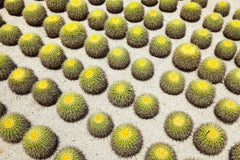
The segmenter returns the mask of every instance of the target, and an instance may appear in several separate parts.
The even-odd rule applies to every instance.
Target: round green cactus
[[[215,96],[215,88],[212,83],[206,80],[203,80],[199,79],[191,82],[190,83],[186,91],[185,96],[186,94],[186,99],[192,104],[197,107],[201,108],[205,108],[212,104],[214,100]]]
[[[174,65],[179,69],[184,71],[188,71],[188,72],[196,70],[200,62],[201,56],[200,50],[199,49],[196,45],[189,43],[182,43],[175,49],[172,60]]]
[[[144,8],[140,2],[139,2],[133,1],[135,2],[131,2],[126,5],[124,9],[124,16],[126,19],[127,20],[131,22],[139,22],[143,20],[144,14]]]
[[[88,0],[90,4],[95,5],[101,5],[106,1],[104,0]]]
[[[45,18],[43,22],[43,26],[46,33],[48,37],[53,38],[59,37],[59,33],[62,27],[63,26],[65,25],[65,21],[64,21],[63,17],[57,14],[52,14],[54,15],[51,15]]]
[[[38,34],[34,33],[28,33],[24,34],[19,38],[18,43],[19,48],[25,56],[33,57],[38,55],[40,48],[44,45],[42,40],[40,36]]]
[[[81,72],[79,79],[81,88],[85,91],[83,92],[85,92],[89,94],[94,94],[92,95],[100,94],[105,91],[108,85],[107,79],[105,73],[102,68],[101,68],[97,66],[90,66],[86,68]]]
[[[227,38],[232,40],[236,40],[236,41],[240,40],[240,20],[234,19],[236,20],[229,21],[226,25],[223,31],[223,35]]]
[[[75,92],[67,92],[69,93],[65,93],[60,96],[57,102],[57,111],[59,116],[64,120],[68,122],[74,122],[84,118],[88,112],[88,107],[86,102],[83,97],[79,94]]]
[[[171,38],[176,39],[180,39],[184,37],[185,35],[186,30],[186,26],[184,21],[180,19],[172,19],[174,20],[170,20],[167,24],[165,30],[166,35]]]
[[[0,118],[6,114],[7,110],[6,106],[0,101]]]
[[[145,156],[144,160],[177,160],[177,156],[175,150],[169,145],[165,143],[160,142],[158,143],[152,144],[148,149],[145,155]]]
[[[232,18],[235,19],[236,19],[240,20],[240,8],[238,9],[234,12],[234,13]]]
[[[55,81],[52,80],[47,78],[45,78],[38,81],[33,85],[32,90],[33,97],[37,103],[43,106],[49,106],[54,105],[57,101],[62,92],[61,91],[58,87],[58,86]]]
[[[147,29],[142,26],[138,25],[136,26],[134,26],[130,28],[127,32],[126,39],[127,37],[127,44],[132,47],[136,48],[140,48],[146,46],[148,44],[149,40],[149,35]]]
[[[239,142],[235,144],[230,148],[229,153],[229,160],[238,160],[240,157],[240,142]]]
[[[235,69],[230,70],[226,77],[224,82],[227,89],[233,93],[239,95],[240,93],[240,70],[239,68],[235,68]]]
[[[23,138],[23,146],[24,150],[28,156],[29,155],[31,158],[38,159],[44,159],[49,157],[52,156],[56,149],[58,145],[58,138],[56,134],[48,127],[46,126],[38,125],[33,127],[26,133],[25,134]]]
[[[231,124],[235,122],[236,122],[239,117],[240,113],[240,105],[234,100],[227,98],[223,98],[217,103],[214,109],[214,113],[217,118],[222,121],[222,122]]]
[[[116,106],[121,107],[121,108],[130,106],[133,102],[135,97],[135,95],[133,87],[129,82],[122,80],[114,82],[109,88],[108,93],[108,98],[111,103]]]
[[[141,3],[147,6],[155,6],[158,2],[158,0],[141,0]]]
[[[234,61],[236,65],[236,66],[240,68],[240,50],[236,55],[234,59]]]
[[[2,26],[1,25],[0,32],[0,42],[5,45],[12,46],[17,44],[19,39],[22,34],[21,30],[16,26],[11,24],[6,24]]]
[[[201,10],[202,8],[198,3],[194,2],[187,2],[189,3],[185,3],[182,7],[180,13],[181,18],[187,21],[191,22],[195,22],[199,20],[201,16],[201,12],[202,12]]]
[[[211,44],[212,40],[212,36],[211,32],[207,29],[201,28],[202,29],[198,29],[194,31],[191,37],[191,41],[190,39],[191,43],[192,43],[196,45],[201,49],[205,49],[208,48]]]
[[[222,59],[225,60],[231,60],[234,56],[237,50],[237,46],[235,42],[231,40],[227,39],[226,39],[219,41],[216,46],[214,52],[217,57]]]
[[[144,16],[144,25],[147,29],[151,30],[155,30],[159,29],[163,26],[163,22],[164,18],[162,13],[159,11],[155,9],[152,9],[148,11]]]
[[[220,14],[216,12],[214,12],[212,13],[207,15],[204,19],[202,26],[207,29],[211,31],[212,32],[219,32],[222,28],[224,21],[223,16]]]
[[[141,95],[137,97],[134,103],[134,110],[137,116],[144,119],[149,119],[154,117],[158,114],[159,110],[159,102],[158,100],[154,95],[150,94],[141,94]]]
[[[22,13],[25,20],[27,24],[31,25],[32,26],[41,26],[44,20],[47,16],[47,14],[46,9],[43,7],[44,6],[38,3],[32,3],[30,4],[29,4],[24,8]]]
[[[196,2],[197,3],[203,8],[205,8],[207,6],[208,0],[191,0],[192,2]]]
[[[130,63],[130,58],[129,53],[125,48],[118,46],[113,48],[109,51],[109,52],[107,56],[108,61],[108,65],[113,69],[119,70],[124,69],[128,67]]]
[[[159,3],[159,8],[161,11],[168,12],[173,12],[177,10],[177,8],[178,0],[160,0]]]
[[[75,58],[71,58],[66,60],[65,60],[62,66],[63,73],[66,78],[70,80],[76,80],[78,79],[81,72],[83,71],[84,67],[81,61]]]
[[[66,8],[66,6],[68,2],[68,0],[45,0],[47,6],[50,11],[55,12],[64,12]]]
[[[123,0],[106,0],[106,8],[108,12],[115,14],[119,13],[123,11]]]
[[[204,123],[198,127],[194,133],[193,138],[193,143],[197,150],[198,150],[202,153],[208,155],[216,155],[220,153],[224,149],[227,139],[227,137],[225,131],[218,125],[214,123]]]
[[[172,48],[172,43],[170,39],[165,36],[156,36],[152,38],[149,45],[149,52],[152,56],[156,57],[161,58],[167,57],[171,52]]]
[[[85,46],[84,44],[85,50],[88,55],[89,56],[93,58],[104,58],[107,54],[109,50],[108,41],[106,37],[104,35],[100,34],[93,34],[88,37],[87,38],[85,41]]]
[[[221,59],[213,57],[208,57],[210,58],[207,58],[200,63],[198,70],[198,74],[199,78],[207,80],[213,83],[214,84],[221,82],[222,82],[226,71],[226,68],[224,63]]]
[[[24,67],[19,67],[12,71],[8,78],[8,85],[11,90],[12,91],[17,94],[23,95],[28,94],[30,93],[33,85],[38,79],[36,75],[34,73],[32,69]]]
[[[27,132],[31,125],[29,121],[22,115],[17,113],[9,113],[5,115],[0,119],[0,137],[5,141],[9,143],[17,143],[21,141],[25,133]]]
[[[124,123],[115,128],[111,136],[111,146],[114,152],[118,155],[122,157],[131,157],[135,155],[141,150],[143,143],[143,138],[141,133],[140,130],[133,125],[132,124]]]
[[[88,24],[92,29],[99,30],[103,30],[104,28],[104,24],[108,17],[107,13],[103,10],[101,9],[98,9],[91,11],[90,14],[89,13],[87,20],[88,18]]]
[[[41,48],[39,51],[39,55],[38,55],[42,64],[46,67],[50,69],[60,69],[62,65],[63,62],[65,61],[66,57],[63,50],[62,49],[59,45],[54,43],[49,43],[51,44],[47,44],[42,47]]]
[[[65,146],[67,147],[64,147],[56,153],[56,155],[54,159],[55,160],[86,160],[86,158],[82,151],[75,147],[69,146]]]
[[[88,15],[88,6],[86,2],[84,1],[86,0],[69,0],[69,1],[66,6],[66,9],[68,16],[71,20],[80,21],[86,19]]]
[[[76,49],[82,47],[84,44],[84,42],[87,37],[87,33],[85,28],[81,23],[73,21],[73,22],[66,23],[61,29],[59,33],[61,41],[64,46],[72,49]]]
[[[168,115],[168,116],[165,121],[164,128],[167,135],[171,138],[178,141],[182,141],[186,139],[191,135],[193,127],[193,122],[191,118],[187,113],[179,111],[175,111]]]
[[[224,17],[228,15],[230,10],[230,6],[229,2],[228,2],[224,0],[219,2],[215,5],[214,10],[214,12],[218,12],[219,13]]]
[[[13,70],[17,67],[13,60],[6,54],[4,53],[0,53],[0,81],[6,80]]]
[[[121,39],[125,37],[126,35],[126,33],[128,29],[128,25],[126,21],[123,17],[119,16],[114,16],[112,17],[107,20],[106,21],[104,25],[105,34],[110,38],[115,39]]]
[[[103,112],[98,112],[93,114],[92,114],[88,120],[87,124],[87,128],[90,134],[95,137],[100,138],[104,138],[106,137],[112,132],[114,124],[111,118],[107,113]]]
[[[138,80],[144,81],[149,79],[153,76],[154,72],[154,68],[153,64],[149,59],[145,58],[138,58],[140,59],[135,60],[132,65],[131,68],[131,73],[134,78]]]
[[[10,15],[20,16],[22,13],[23,8],[24,10],[25,5],[23,0],[4,0],[4,7],[8,12]]]
[[[166,72],[161,76],[160,81],[160,87],[165,93],[173,95],[177,95],[183,92],[185,85],[185,79],[182,73],[174,70],[170,70]]]

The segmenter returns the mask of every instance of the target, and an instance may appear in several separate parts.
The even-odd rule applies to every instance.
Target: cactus
[[[91,135],[98,138],[104,138],[106,137],[112,132],[114,124],[111,118],[107,113],[103,112],[99,112],[92,114],[88,120],[87,125],[88,130]]]
[[[105,91],[108,85],[107,79],[105,73],[102,68],[101,68],[97,66],[90,66],[86,68],[81,72],[79,79],[81,88],[83,89],[83,91],[89,94],[94,94],[92,95],[100,94]]]
[[[145,155],[145,156],[144,160],[177,160],[177,156],[175,150],[169,145],[165,143],[159,142],[160,143],[155,143],[150,146],[147,151]]]
[[[185,3],[182,7],[180,13],[180,17],[185,20],[191,22],[195,22],[199,20],[201,16],[201,12],[202,12],[201,10],[202,8],[198,3],[194,2],[187,2],[189,3]]]
[[[212,32],[219,32],[222,28],[224,21],[223,16],[220,14],[216,12],[212,12],[214,13],[209,14],[205,17],[202,26],[203,24],[203,27],[211,31]]]
[[[139,48],[143,47],[147,45],[149,41],[149,35],[147,29],[139,25],[135,26],[134,26],[128,30],[126,38],[127,38],[127,44],[132,47],[135,48]]]
[[[167,24],[165,30],[166,35],[171,38],[176,39],[180,39],[184,37],[185,36],[186,28],[185,22],[180,19],[172,19],[174,20],[170,20]]]
[[[88,55],[89,56],[93,58],[104,58],[107,54],[109,50],[108,41],[106,37],[104,35],[100,34],[93,34],[88,37],[87,38],[85,42],[85,50]]]
[[[165,93],[173,95],[177,95],[183,92],[185,85],[185,79],[182,73],[174,70],[171,70],[164,72],[160,79],[160,87]]]
[[[121,39],[125,37],[126,35],[126,33],[128,29],[128,25],[126,21],[123,17],[119,16],[114,16],[112,17],[111,17],[107,20],[106,21],[104,25],[105,34],[110,38],[115,39]]]
[[[190,43],[182,43],[176,48],[173,54],[173,56],[172,60],[174,65],[179,69],[184,71],[188,71],[188,72],[196,70],[200,62],[201,56],[199,48],[195,45]]]
[[[225,131],[218,125],[214,123],[204,123],[198,127],[194,133],[193,138],[193,143],[196,148],[202,153],[208,155],[216,155],[220,153],[224,149],[227,139],[227,137]]]
[[[72,22],[66,23],[61,29],[59,33],[61,41],[64,46],[72,49],[76,49],[82,47],[84,44],[84,42],[87,37],[87,33],[85,27],[80,23],[74,21]]]
[[[200,63],[198,70],[198,76],[202,79],[208,80],[209,81],[215,84],[223,81],[224,76],[226,71],[226,68],[224,63],[221,59],[213,57],[208,57]]]
[[[21,141],[25,133],[27,132],[31,125],[29,121],[22,115],[14,112],[15,113],[9,113],[3,116],[0,120],[0,136],[5,142],[12,143],[17,143]]]
[[[37,103],[43,106],[49,106],[54,105],[57,101],[62,92],[61,91],[58,87],[58,86],[55,81],[52,80],[47,78],[45,78],[38,81],[33,85],[32,90],[33,97]]]
[[[23,8],[24,10],[25,5],[23,0],[4,0],[4,7],[8,12],[10,15],[20,16],[22,13]]]
[[[88,6],[86,2],[84,1],[86,0],[69,0],[69,1],[66,6],[66,11],[68,15],[68,16],[71,20],[80,21],[86,19],[89,11],[88,10]]]
[[[163,25],[163,19],[164,21],[163,14],[161,12],[155,9],[151,9],[151,10],[147,12],[144,16],[144,25],[147,29],[151,30],[155,30],[160,29]]]
[[[109,87],[108,94],[108,98],[111,103],[116,106],[121,107],[127,107],[131,105],[133,103],[135,96],[134,90],[132,85],[128,82],[123,80],[120,80],[115,82]]]
[[[171,52],[172,48],[172,43],[169,38],[168,38],[164,36],[156,36],[152,38],[150,43],[149,46],[149,52],[152,56],[156,57],[161,58],[167,57]]]
[[[65,60],[62,66],[63,73],[66,78],[70,80],[76,80],[78,79],[81,72],[83,71],[84,67],[82,63],[82,62],[75,58],[72,58]]]
[[[107,13],[103,10],[99,9],[95,9],[97,10],[94,10],[89,14],[87,20],[88,18],[88,24],[92,29],[99,30],[103,30],[104,28],[104,24],[108,17]]]
[[[0,42],[5,45],[12,46],[17,44],[19,39],[22,34],[21,30],[16,26],[11,24],[6,24],[2,26],[1,25],[0,32]]]
[[[29,129],[28,132],[26,132],[23,138],[23,148],[26,154],[35,159],[45,159],[51,156],[55,151],[58,145],[58,138],[56,134],[48,127],[46,126],[38,125]]]
[[[137,97],[134,103],[134,110],[136,115],[141,118],[145,119],[149,119],[154,117],[158,114],[159,110],[159,102],[157,98],[154,95],[150,94],[141,94],[141,95]]]
[[[36,75],[34,73],[32,69],[24,67],[19,67],[12,71],[8,78],[8,85],[11,90],[12,91],[17,94],[23,95],[28,94],[30,93],[33,85],[38,79]]]
[[[212,83],[206,80],[205,80],[198,79],[191,82],[190,83],[185,93],[186,97],[187,100],[192,104],[197,107],[201,108],[205,108],[212,104],[214,100],[215,96],[215,88]]]
[[[32,26],[41,26],[44,20],[47,16],[46,10],[41,4],[37,3],[33,3],[29,4],[24,8],[22,13],[25,20],[27,24],[28,24]]]
[[[54,43],[49,43],[51,44],[47,44],[42,47],[41,48],[39,51],[39,55],[38,55],[42,64],[46,67],[50,69],[60,69],[62,65],[66,58],[66,57],[63,50],[62,49],[59,45]]]
[[[131,157],[135,155],[141,150],[143,143],[143,139],[140,131],[134,125],[126,123],[125,123],[118,126],[114,129],[112,134],[111,137],[111,146],[114,152],[118,155],[122,157]]]
[[[131,2],[126,5],[124,9],[124,16],[126,19],[127,20],[131,22],[139,22],[143,20],[144,14],[144,8],[140,2],[134,2],[136,1],[132,2]]]
[[[61,95],[57,102],[57,111],[59,116],[64,120],[68,122],[74,122],[84,118],[88,112],[88,107],[86,102],[83,97],[79,94],[75,92],[69,92]]]
[[[134,78],[138,80],[145,81],[149,79],[153,76],[154,72],[154,67],[152,63],[149,59],[145,58],[138,58],[140,59],[135,60],[132,65],[131,68],[131,73]]]
[[[0,81],[5,80],[6,80],[13,70],[17,67],[13,60],[6,54],[4,53],[0,53]]]
[[[44,45],[42,40],[40,36],[38,34],[34,33],[27,33],[25,34],[24,34],[20,37],[18,41],[18,45],[20,49],[25,56],[33,57],[38,55],[40,48]]]
[[[129,53],[125,48],[121,47],[115,47],[113,48],[109,51],[109,52],[107,56],[108,61],[108,65],[113,69],[119,70],[124,69],[128,67],[130,63],[130,58]]]
[[[52,14],[54,15],[51,15],[45,18],[43,22],[43,26],[46,33],[48,37],[53,38],[59,37],[59,33],[63,25],[64,27],[65,23],[65,22],[62,16],[56,14]]]

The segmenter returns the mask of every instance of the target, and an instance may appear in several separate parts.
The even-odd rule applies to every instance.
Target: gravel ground
[[[142,57],[148,58],[153,62],[155,70],[154,75],[150,80],[144,82],[138,81],[131,76],[130,65],[127,69],[120,71],[115,71],[108,66],[106,58],[100,59],[91,59],[85,52],[84,48],[73,50],[67,48],[62,45],[59,38],[53,39],[48,38],[43,27],[32,27],[26,24],[23,17],[18,17],[10,16],[5,9],[1,9],[0,12],[4,20],[15,25],[19,26],[23,33],[34,32],[40,35],[45,44],[54,42],[62,46],[68,58],[73,57],[80,59],[84,66],[95,65],[102,67],[106,74],[110,85],[115,81],[120,80],[125,80],[133,84],[136,96],[145,93],[152,93],[159,99],[160,105],[160,112],[156,117],[150,120],[143,120],[135,115],[132,106],[125,108],[119,108],[111,105],[107,98],[107,91],[100,95],[92,96],[84,93],[80,87],[78,81],[72,81],[65,79],[61,70],[50,70],[42,66],[38,57],[33,58],[25,57],[16,45],[12,47],[1,45],[1,52],[7,53],[16,63],[17,65],[32,68],[39,79],[48,77],[56,81],[60,88],[64,92],[75,91],[83,95],[87,102],[89,107],[89,113],[84,119],[74,123],[68,123],[63,121],[58,115],[56,111],[56,105],[49,107],[45,107],[41,106],[35,102],[31,94],[19,96],[10,91],[7,85],[7,81],[0,81],[0,101],[8,107],[8,113],[17,112],[26,116],[32,123],[32,125],[45,125],[50,127],[58,136],[60,140],[58,149],[70,145],[76,146],[85,154],[87,159],[92,160],[121,160],[112,150],[110,146],[110,136],[103,139],[97,139],[92,137],[88,132],[86,126],[87,120],[91,114],[99,111],[103,111],[110,114],[116,127],[125,122],[134,124],[140,129],[144,138],[144,143],[140,152],[136,156],[127,159],[142,160],[149,146],[154,143],[159,142],[164,142],[170,144],[176,152],[179,160],[189,157],[195,157],[204,160],[227,160],[230,147],[235,143],[239,141],[240,119],[235,123],[231,125],[224,124],[217,119],[213,112],[213,107],[217,101],[224,97],[229,97],[239,102],[239,96],[233,94],[227,90],[223,84],[216,84],[216,97],[213,104],[205,109],[200,109],[192,106],[185,98],[184,92],[177,96],[173,96],[163,93],[159,86],[159,79],[163,72],[172,69],[176,69],[171,62],[172,54],[166,58],[162,59],[156,58],[151,56],[148,51],[148,46],[138,49],[132,48],[127,45],[126,39],[120,40],[114,40],[108,39],[110,48],[117,46],[123,46],[129,51],[131,59],[131,63],[136,59]],[[194,122],[194,130],[201,124],[207,122],[213,122],[218,124],[226,130],[228,138],[227,143],[223,152],[216,156],[206,156],[197,151],[193,145],[192,140],[192,135],[186,140],[182,142],[178,142],[171,139],[167,136],[163,128],[163,124],[167,115],[174,111],[185,111],[191,116]],[[0,139],[0,149],[4,150],[0,155],[0,160],[30,160],[31,158],[25,154],[21,143],[15,144],[6,143]],[[210,0],[207,8],[202,10],[201,20],[195,23],[190,23],[186,22],[187,29],[186,36],[179,40],[172,40],[173,45],[171,50],[174,50],[179,44],[190,41],[190,37],[194,29],[200,28],[204,17],[208,14],[212,12],[215,5],[219,0]],[[180,7],[189,0],[179,1],[177,12],[171,13],[164,13],[164,26],[159,30],[149,32],[149,39],[155,36],[164,34],[166,24],[170,19],[179,18]],[[224,38],[221,32],[213,33],[213,38],[211,46],[205,50],[201,50],[202,60],[207,57],[214,56],[214,48],[218,42]],[[240,4],[240,0],[229,0],[231,7],[229,16],[224,18],[224,25],[231,19],[233,13]],[[186,84],[198,78],[196,72],[183,73],[186,80]],[[236,67],[232,59],[231,61],[225,61],[227,68],[227,72]],[[87,20],[81,21],[87,29],[88,35],[96,32],[88,27]],[[99,8],[105,9],[105,4],[98,6],[88,5],[90,11]],[[59,14],[63,16],[66,22],[70,22],[66,12]],[[129,27],[136,25],[142,25],[142,22],[138,23],[129,23]],[[43,4],[47,10],[45,1],[34,1]],[[24,0],[26,5],[33,0]],[[132,0],[124,0],[125,5]],[[238,48],[240,48],[240,43],[237,42]],[[150,7],[145,7],[146,12]],[[48,15],[52,14],[48,9]],[[54,158],[52,155],[49,160]],[[157,6],[151,8],[159,8]],[[101,30],[100,33],[105,33]]]

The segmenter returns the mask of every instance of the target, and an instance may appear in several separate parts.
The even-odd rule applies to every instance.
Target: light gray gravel
[[[135,92],[137,96],[143,93],[151,93],[158,97],[160,104],[160,112],[154,119],[148,120],[143,120],[135,115],[132,106],[125,108],[119,108],[111,105],[107,98],[107,91],[100,95],[96,96],[92,96],[84,93],[80,87],[78,81],[72,81],[65,79],[61,70],[53,71],[42,66],[38,57],[33,58],[25,57],[16,45],[12,47],[1,45],[0,51],[6,53],[16,62],[18,66],[25,66],[33,69],[35,73],[39,78],[43,78],[47,77],[55,80],[63,92],[75,91],[83,95],[89,106],[89,113],[84,119],[74,123],[68,123],[63,121],[57,114],[56,109],[56,105],[49,107],[43,107],[36,103],[31,94],[23,96],[18,96],[9,90],[7,85],[7,81],[0,81],[0,101],[6,105],[9,112],[18,112],[25,115],[32,123],[32,125],[45,125],[50,127],[59,136],[60,142],[58,149],[70,145],[78,147],[86,156],[88,160],[121,160],[111,149],[110,144],[110,136],[103,139],[97,139],[92,137],[88,132],[86,126],[87,120],[91,114],[100,111],[108,112],[112,117],[115,126],[126,122],[136,125],[142,132],[144,139],[144,143],[140,153],[133,157],[127,159],[142,160],[149,146],[154,143],[159,142],[164,142],[170,144],[175,150],[179,160],[189,157],[195,157],[204,160],[228,160],[228,151],[232,145],[240,140],[240,120],[231,125],[224,124],[215,117],[213,111],[213,107],[218,100],[224,97],[232,98],[240,103],[238,96],[231,93],[221,84],[215,85],[216,89],[216,96],[214,104],[205,109],[198,109],[186,101],[184,93],[177,96],[168,95],[162,92],[159,86],[159,79],[163,72],[171,69],[175,69],[171,62],[172,54],[166,58],[161,59],[150,56],[147,47],[136,49],[127,46],[126,39],[114,41],[108,38],[110,47],[119,46],[126,47],[130,53],[131,63],[136,59],[142,57],[148,58],[153,62],[155,69],[154,77],[149,80],[144,82],[135,80],[131,75],[130,66],[125,70],[119,71],[112,70],[108,65],[106,58],[100,59],[91,59],[85,52],[84,48],[76,50],[72,50],[62,46],[59,38],[53,39],[49,39],[44,31],[43,27],[32,27],[26,24],[23,17],[18,17],[10,16],[5,9],[1,9],[0,12],[4,20],[15,25],[19,26],[23,33],[34,32],[41,36],[45,44],[50,43],[55,43],[60,44],[63,48],[67,57],[74,57],[80,59],[84,66],[94,65],[101,66],[106,73],[110,85],[117,80],[125,80],[133,84]],[[227,132],[228,140],[224,150],[219,155],[210,157],[202,154],[196,150],[192,143],[192,136],[182,142],[177,142],[168,138],[163,128],[163,124],[167,115],[174,111],[184,111],[191,115],[194,122],[194,130],[201,124],[207,122],[215,122],[224,128]],[[21,143],[15,144],[4,143],[0,138],[0,149],[5,150],[0,155],[0,160],[30,160],[31,158],[25,154]],[[187,28],[186,36],[182,39],[178,40],[172,40],[173,44],[172,49],[173,51],[180,43],[189,42],[193,30],[200,28],[204,17],[213,11],[214,5],[220,0],[209,0],[208,7],[202,10],[201,20],[196,23],[190,23],[186,22]],[[167,21],[179,17],[181,6],[190,0],[179,1],[178,10],[173,13],[164,13],[164,26],[159,30],[149,32],[149,39],[155,36],[164,34],[165,28]],[[224,38],[221,32],[213,33],[213,40],[211,46],[207,49],[201,51],[202,55],[202,60],[207,57],[214,56],[214,48],[218,41]],[[224,24],[232,18],[233,13],[240,5],[240,0],[229,0],[231,6],[230,15],[224,18]],[[183,73],[186,79],[186,84],[198,78],[195,71],[190,73]],[[236,67],[233,60],[225,62],[228,71]],[[96,6],[88,5],[90,11],[99,8],[105,9],[105,3],[101,6]],[[88,28],[87,19],[82,22],[88,29],[88,35],[97,32]],[[60,14],[64,17],[66,23],[70,21],[65,12]],[[129,27],[136,25],[142,25],[142,22],[138,23],[129,23]],[[47,10],[45,1],[34,1],[43,4]],[[25,4],[29,4],[33,0],[25,0]],[[125,5],[129,2],[134,0],[124,0]],[[238,49],[240,48],[240,43],[237,41]],[[145,7],[146,12],[150,7]],[[157,6],[151,8],[159,8]],[[52,156],[49,160],[54,158]],[[49,9],[48,14],[50,15]]]

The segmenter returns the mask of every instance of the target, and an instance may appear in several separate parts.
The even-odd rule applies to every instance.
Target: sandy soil
[[[42,38],[45,44],[50,43],[55,43],[60,44],[64,50],[67,57],[74,57],[80,59],[84,66],[95,65],[102,67],[106,73],[110,85],[117,80],[125,80],[133,84],[136,96],[145,93],[151,93],[158,97],[160,104],[160,112],[156,117],[150,120],[142,120],[135,115],[132,106],[125,108],[120,108],[112,106],[107,98],[107,91],[100,95],[96,96],[92,96],[84,93],[80,87],[78,81],[72,81],[65,79],[61,70],[53,71],[42,66],[38,57],[34,58],[25,57],[16,45],[12,47],[1,45],[1,52],[5,52],[16,62],[18,66],[25,66],[33,69],[36,75],[40,78],[51,78],[55,80],[63,92],[75,91],[83,95],[89,106],[89,113],[84,119],[74,123],[68,123],[63,121],[57,114],[56,109],[56,105],[49,107],[43,107],[36,103],[31,94],[23,96],[19,96],[10,91],[7,85],[7,81],[0,82],[0,99],[8,108],[8,112],[18,112],[26,116],[32,123],[32,125],[45,125],[50,127],[58,136],[60,140],[59,149],[65,146],[72,145],[78,147],[86,156],[90,160],[116,160],[121,159],[111,150],[110,143],[110,136],[103,139],[97,139],[92,137],[88,132],[86,126],[87,120],[91,114],[99,111],[103,111],[108,113],[112,116],[115,126],[126,122],[136,125],[142,132],[144,139],[144,144],[139,154],[129,159],[138,160],[142,160],[148,147],[152,144],[158,142],[164,142],[170,144],[175,150],[179,160],[189,157],[195,157],[204,160],[226,160],[228,157],[228,151],[233,144],[239,141],[240,119],[235,123],[231,125],[224,124],[215,117],[213,111],[213,107],[218,100],[224,97],[229,97],[240,102],[239,97],[231,93],[221,84],[215,85],[216,89],[216,96],[214,104],[205,109],[198,109],[186,101],[184,93],[177,96],[168,95],[162,92],[159,86],[159,80],[162,73],[171,69],[175,69],[171,62],[172,54],[166,58],[162,59],[151,57],[148,51],[148,47],[137,49],[132,48],[127,45],[126,39],[115,41],[108,39],[110,48],[117,46],[122,46],[127,48],[130,53],[132,63],[137,58],[144,57],[148,58],[153,62],[155,69],[154,77],[144,83],[136,80],[131,76],[130,65],[126,70],[118,71],[113,70],[108,66],[106,58],[96,60],[88,57],[83,48],[76,50],[71,50],[61,45],[59,38],[53,39],[49,39],[44,31],[43,27],[32,27],[26,24],[22,17],[18,17],[10,16],[5,9],[0,9],[1,16],[8,22],[19,26],[23,33],[32,32],[38,33]],[[191,115],[194,122],[194,130],[201,124],[207,122],[214,122],[220,125],[226,130],[228,138],[227,144],[223,152],[216,156],[206,156],[197,151],[192,143],[192,135],[186,140],[182,142],[177,142],[168,138],[163,128],[163,124],[167,115],[174,111],[184,111]],[[5,150],[0,155],[0,160],[30,160],[31,158],[25,154],[21,143],[15,144],[4,143],[0,138],[0,149]],[[196,23],[186,23],[187,27],[187,32],[185,38],[178,40],[172,40],[173,45],[172,50],[174,50],[179,44],[190,41],[190,37],[194,29],[200,28],[204,17],[213,11],[214,6],[219,0],[210,0],[207,8],[203,9],[201,20]],[[179,18],[179,14],[182,4],[190,0],[179,1],[178,10],[172,14],[164,13],[164,26],[159,30],[149,32],[149,39],[158,35],[164,35],[165,28],[167,21],[175,18]],[[214,56],[213,50],[218,41],[224,38],[221,32],[217,33],[213,33],[213,40],[211,46],[207,49],[201,51],[203,60],[207,57]],[[231,4],[230,15],[223,19],[225,23],[231,19],[233,13],[240,4],[240,0],[228,0]],[[186,84],[198,78],[195,71],[190,73],[183,73],[186,79]],[[225,62],[228,71],[236,67],[233,60]],[[88,30],[88,35],[97,32],[88,28],[87,21],[81,21]],[[97,8],[105,8],[105,4],[101,6],[95,6],[89,5],[89,10],[91,11]],[[70,21],[66,13],[61,13],[67,23]],[[141,23],[129,23],[129,27],[136,25],[143,24]],[[44,1],[36,1],[36,3],[41,3],[47,8]],[[33,1],[25,0],[25,5]],[[132,0],[125,0],[125,5]],[[145,7],[145,11],[149,10],[149,7]],[[238,41],[238,49],[240,45]],[[48,9],[48,14],[51,14]],[[150,8],[157,8],[157,6]],[[52,157],[48,159],[53,159],[53,155]]]

